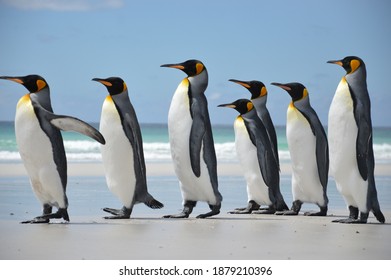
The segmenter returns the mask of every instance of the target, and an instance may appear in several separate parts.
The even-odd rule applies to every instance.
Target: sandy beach
[[[391,239],[391,211],[389,206],[384,213],[388,222],[382,225],[377,222],[372,213],[366,225],[349,225],[332,223],[332,220],[348,215],[346,209],[330,209],[328,217],[307,217],[302,214],[293,217],[270,215],[231,215],[224,212],[212,218],[203,220],[195,219],[195,215],[186,220],[162,219],[162,212],[148,212],[148,214],[136,215],[131,220],[106,220],[102,218],[103,214],[92,216],[73,215],[69,224],[54,220],[52,224],[36,225],[22,224],[13,216],[0,220],[2,236],[0,240],[0,260],[38,259],[79,260],[84,259],[97,260],[144,259],[148,260],[187,259],[201,260],[205,259],[238,260],[251,259],[286,260],[290,259],[299,260],[332,260],[391,259],[390,243]],[[76,176],[104,176],[102,165],[98,163],[70,163],[69,168],[69,178]],[[0,164],[0,178],[18,178],[26,175],[22,164]],[[148,163],[148,176],[174,176],[172,165],[163,163]],[[241,176],[240,168],[234,164],[219,164],[219,176]],[[391,175],[389,166],[382,166],[376,170],[379,175]],[[290,169],[289,165],[282,165],[281,174],[289,174]],[[34,209],[38,208],[38,201],[32,201]],[[27,187],[25,191],[32,192]],[[180,207],[179,200],[176,205]]]

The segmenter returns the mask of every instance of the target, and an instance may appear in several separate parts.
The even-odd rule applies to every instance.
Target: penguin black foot
[[[66,208],[59,208],[57,212],[55,213],[45,214],[41,216],[34,218],[34,220],[38,220],[38,223],[42,223],[41,220],[52,219],[59,219],[63,218],[64,220],[68,222],[70,221],[68,213]],[[35,223],[37,222],[32,222]]]
[[[249,200],[247,207],[241,208],[237,208],[232,211],[227,212],[230,214],[249,214],[253,212],[254,211],[259,209],[260,205],[255,202],[256,201],[251,200],[250,202]]]
[[[284,215],[291,216],[298,215],[302,205],[302,202],[299,200],[295,200],[292,204],[292,206],[290,210],[286,211],[278,211],[274,214],[279,215]]]
[[[297,211],[291,210],[287,210],[289,211],[284,211],[283,210],[282,215],[290,216],[294,216],[299,214],[299,212]],[[279,211],[278,215],[280,213]]]
[[[37,217],[32,220],[30,220],[19,222],[22,224],[40,224],[49,223],[50,220],[48,219],[46,219]]]
[[[125,206],[120,209],[107,208],[103,208],[103,211],[107,212],[113,215],[114,216],[107,216],[103,218],[106,219],[129,219],[132,212],[132,208],[126,208]]]
[[[276,211],[275,207],[271,205],[272,206],[267,207],[269,208],[264,209],[260,209],[256,211],[253,211],[252,214],[275,214],[276,212]]]
[[[349,206],[349,217],[345,219],[342,219],[334,220],[331,222],[342,223],[352,223],[352,221],[354,221],[358,220],[359,210],[358,208],[353,206]]]
[[[366,224],[369,214],[369,212],[367,213],[360,212],[360,217],[359,219],[356,215],[356,209],[358,208],[352,207],[354,209],[350,209],[350,206],[349,208],[351,211],[349,218],[345,219],[334,220],[331,222],[335,222],[349,224]]]
[[[210,212],[203,214],[198,215],[196,218],[201,219],[209,217],[220,214],[221,204],[217,204],[219,205],[209,205],[209,206],[211,210]]]
[[[163,216],[163,218],[188,218],[191,213],[192,213],[193,209],[196,205],[197,202],[195,201],[186,201],[184,204],[184,208],[181,213],[177,214],[167,215]]]
[[[305,212],[304,215],[307,216],[327,216],[327,212],[328,208],[327,206],[323,207],[320,207],[320,211],[318,212],[313,213],[311,212]]]

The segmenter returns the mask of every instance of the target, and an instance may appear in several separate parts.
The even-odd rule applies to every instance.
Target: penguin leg
[[[258,210],[260,206],[259,204],[252,200],[251,199],[248,203],[247,207],[243,208],[237,208],[232,211],[227,212],[230,214],[247,214],[251,213],[255,210]]]
[[[210,212],[203,214],[198,215],[196,218],[201,218],[201,219],[209,217],[220,214],[221,204],[216,204],[218,205],[209,205],[209,206],[211,210]]]
[[[163,218],[188,218],[191,213],[192,213],[193,209],[196,205],[197,202],[195,201],[185,201],[184,206],[184,207],[181,213],[178,214],[168,215],[163,216]]]
[[[44,215],[37,217],[33,220],[33,223],[35,223],[34,220],[38,220],[38,223],[42,223],[41,222],[40,220],[45,219],[59,219],[63,218],[64,220],[69,222],[69,216],[66,208],[59,208],[57,212],[55,213],[44,214]]]
[[[299,212],[303,203],[299,200],[295,200],[292,204],[292,206],[290,210],[286,211],[281,211],[275,213],[278,215],[298,215]]]
[[[120,209],[107,208],[103,208],[103,211],[107,212],[113,215],[114,216],[108,216],[103,218],[106,219],[129,219],[132,212],[133,207],[129,208],[128,208],[124,206]]]
[[[331,222],[346,223],[353,223],[353,222],[358,220],[359,210],[358,208],[353,206],[349,206],[349,211],[350,213],[348,218],[346,219],[342,219],[334,220]]]
[[[318,212],[313,213],[309,212],[305,212],[304,215],[307,216],[327,216],[327,213],[328,209],[327,205],[323,207],[322,206],[318,206],[320,207],[320,211]]]
[[[46,218],[38,219],[40,217],[37,217],[32,220],[24,221],[21,222],[21,224],[34,223],[49,223],[49,219]],[[52,212],[52,206],[48,204],[44,204],[43,207],[43,215],[51,214]]]
[[[252,212],[252,214],[274,214],[276,213],[276,209],[274,205],[270,205],[267,209],[262,209],[255,211]]]

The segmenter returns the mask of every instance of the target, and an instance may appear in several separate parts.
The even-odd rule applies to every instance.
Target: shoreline
[[[105,176],[102,162],[84,162],[86,163],[68,162],[68,176]],[[147,176],[175,176],[174,168],[171,162],[146,162]],[[22,163],[0,163],[0,177],[7,177],[28,176]],[[239,164],[237,163],[218,163],[217,168],[218,176],[243,176],[243,173]],[[391,164],[377,164],[375,167],[375,176],[391,176]],[[280,175],[290,175],[292,170],[290,163],[280,163]]]

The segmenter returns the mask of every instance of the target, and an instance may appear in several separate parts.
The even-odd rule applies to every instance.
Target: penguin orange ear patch
[[[262,87],[260,94],[260,96],[263,96],[267,94],[267,90],[266,87]]]
[[[197,75],[201,73],[202,72],[204,68],[203,64],[199,63],[197,63],[196,66],[196,73]]]
[[[253,109],[253,103],[252,102],[248,102],[247,105],[247,110],[250,111]]]
[[[305,87],[304,89],[303,92],[303,97],[301,98],[304,98],[308,96],[308,91]]]
[[[356,59],[354,59],[350,62],[351,72],[352,73],[357,70],[357,68],[361,67],[360,66],[360,61]]]
[[[43,89],[47,85],[46,82],[40,79],[38,79],[36,83],[37,85],[37,91],[39,91]]]

